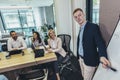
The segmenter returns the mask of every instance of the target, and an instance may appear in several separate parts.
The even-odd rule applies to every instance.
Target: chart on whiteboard
[[[120,19],[117,24],[116,29],[114,31],[110,41],[108,45],[107,50],[108,56],[111,63],[111,66],[117,70],[116,72],[111,70],[112,69],[107,69],[103,68],[101,64],[99,65],[97,70],[93,78],[93,80],[120,80]]]

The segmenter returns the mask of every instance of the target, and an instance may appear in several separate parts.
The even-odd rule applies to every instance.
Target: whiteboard
[[[93,80],[120,80],[120,20],[119,20],[115,30],[108,45],[107,50],[108,56],[112,66],[113,67],[118,70],[116,71],[118,72],[111,71],[113,70],[103,68],[101,64],[99,65],[97,70],[93,78]]]

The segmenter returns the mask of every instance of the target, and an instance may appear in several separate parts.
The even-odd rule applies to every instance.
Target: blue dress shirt
[[[82,46],[83,43],[82,42],[83,38],[83,34],[86,23],[85,21],[85,24],[80,27],[79,36],[79,54],[82,58],[84,56],[83,45]]]

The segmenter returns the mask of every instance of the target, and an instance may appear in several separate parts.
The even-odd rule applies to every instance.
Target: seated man
[[[27,46],[23,38],[22,37],[18,37],[16,32],[15,31],[11,31],[10,34],[11,37],[8,39],[8,41],[7,45],[8,51],[19,50],[28,48],[27,47]],[[21,71],[22,70],[18,70],[14,72],[15,77],[19,76],[18,75]]]
[[[8,80],[7,77],[3,76],[5,75],[0,75],[0,80]]]
[[[23,38],[22,37],[18,37],[16,32],[15,31],[11,31],[10,34],[11,38],[8,39],[8,51],[17,50],[23,49],[27,48],[27,46]]]

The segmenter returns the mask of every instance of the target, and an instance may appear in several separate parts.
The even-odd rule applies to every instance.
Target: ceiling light
[[[0,6],[0,9],[32,9],[32,7],[30,6]]]

